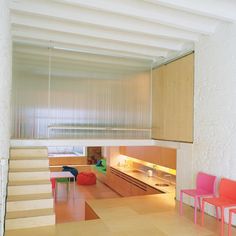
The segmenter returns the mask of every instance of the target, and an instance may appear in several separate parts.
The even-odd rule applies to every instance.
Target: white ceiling
[[[48,46],[55,48],[54,55],[58,61],[68,59],[76,61],[80,60],[82,66],[86,63],[102,64],[108,67],[113,65],[130,67],[130,69],[141,68],[162,63],[164,61],[190,51],[194,49],[194,42],[198,41],[200,37],[213,35],[216,30],[218,25],[223,22],[231,23],[236,21],[236,1],[232,0],[39,0],[11,0],[12,26],[12,30],[14,45],[14,58],[15,62],[22,62],[23,59],[29,67],[33,57],[35,63],[46,60],[48,53]]]

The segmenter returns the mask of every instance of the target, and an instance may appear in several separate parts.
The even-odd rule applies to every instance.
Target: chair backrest
[[[236,201],[236,181],[224,178],[222,178],[220,182],[219,189],[219,193],[220,197],[226,198],[229,199]]]
[[[216,176],[210,175],[203,172],[199,172],[197,175],[196,183],[196,187],[197,189],[207,191],[209,193],[215,194],[216,178]]]

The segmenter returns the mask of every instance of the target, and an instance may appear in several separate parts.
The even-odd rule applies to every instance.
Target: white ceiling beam
[[[56,68],[51,72],[51,76],[53,79],[57,77],[67,78],[84,79],[118,79],[125,78],[125,76],[131,75],[135,73],[133,72],[125,72],[123,73],[112,70],[107,69],[106,73],[104,72],[94,71],[90,69],[89,71],[82,70],[80,71],[74,71],[70,70],[66,71],[65,68]],[[48,71],[43,67],[38,66],[29,64],[24,64],[26,65],[17,66],[13,69],[18,73],[16,74],[21,73],[45,76],[45,79],[48,78]]]
[[[100,11],[127,16],[132,17],[143,20],[161,24],[182,29],[188,30],[194,32],[206,34],[210,34],[214,33],[218,22],[213,19],[203,17],[185,12],[179,11],[164,7],[150,4],[146,2],[133,0],[98,0],[100,1],[94,0],[53,0],[57,2],[74,5],[72,6],[85,7],[94,10]]]
[[[174,9],[185,11],[190,13],[202,15],[207,17],[211,17],[216,19],[225,21],[234,22],[236,21],[236,1],[234,0],[223,0],[219,1],[213,0],[191,0],[193,1],[187,0],[145,0],[146,2],[153,3],[159,5],[160,5]]]
[[[13,14],[16,13],[37,15],[42,18],[43,17],[48,17],[63,21],[67,21],[77,23],[90,24],[94,26],[102,27],[107,31],[111,30],[116,30],[156,36],[161,37],[186,40],[191,41],[197,41],[199,38],[199,34],[171,27],[164,26],[160,24],[145,21],[127,16],[117,15],[111,13],[107,13],[96,11],[94,11],[84,8],[67,5],[60,4],[50,1],[21,0],[17,2],[12,2],[10,7]]]
[[[76,61],[74,62],[80,61],[88,63],[95,63],[112,65],[118,65],[123,66],[129,68],[129,67],[134,68],[146,68],[150,67],[150,61],[138,60],[122,58],[107,57],[103,56],[80,53],[67,52],[59,50],[52,50],[52,57],[58,59],[62,59],[68,61]],[[48,48],[36,47],[35,46],[31,47],[20,44],[18,46],[15,42],[13,49],[13,59],[15,56],[22,55],[28,57],[37,58],[48,59],[49,55],[49,51]]]
[[[12,148],[13,147],[23,147],[36,146],[40,147],[41,146],[45,147],[56,146],[86,146],[119,146],[152,146],[156,145],[168,147],[172,148],[176,148],[179,147],[179,143],[175,142],[160,141],[149,139],[134,139],[136,140],[130,139],[30,139],[11,139],[10,143]]]
[[[100,27],[96,27],[91,25],[80,24],[76,24],[71,22],[63,21],[59,21],[55,19],[45,17],[43,18],[36,16],[19,14],[15,13],[16,14],[12,14],[11,22],[15,25],[32,27],[40,29],[52,30],[54,31],[73,34],[91,37],[102,39],[108,39],[117,42],[126,43],[130,43],[143,46],[147,46],[160,48],[177,51],[182,50],[184,43],[184,41],[177,40],[165,39],[148,35],[135,33],[125,32],[120,31],[116,30],[106,30]]]
[[[152,67],[147,65],[145,66],[143,65],[139,67],[135,66],[131,66],[115,64],[106,64],[102,63],[99,61],[88,62],[84,61],[72,60],[68,60],[64,58],[62,58],[52,57],[52,69],[66,68],[79,71],[87,70],[91,71],[106,71],[107,69],[111,69],[118,72],[122,72],[123,73],[127,71],[127,72],[134,71],[132,72],[139,71],[143,71],[151,68]],[[22,54],[16,53],[14,52],[13,56],[15,65],[21,65],[32,64],[37,66],[48,67],[48,57],[37,55]]]
[[[142,56],[147,56],[155,58],[162,57],[166,57],[168,53],[168,50],[157,49],[150,47],[142,47],[127,43],[117,43],[113,41],[107,40],[102,40],[96,39],[89,37],[80,36],[71,34],[65,34],[51,31],[43,30],[38,30],[34,28],[26,27],[21,27],[12,27],[12,33],[13,37],[24,37],[26,38],[42,40],[50,42],[51,41],[55,43],[62,43],[66,44],[67,43],[75,45],[90,47],[96,48],[107,49],[115,51],[128,52],[136,54]]]
[[[119,58],[121,61],[122,59],[133,60],[138,61],[146,63],[152,63],[153,61],[153,57],[144,56],[142,55],[138,55],[135,53],[116,51],[105,49],[90,47],[81,46],[72,44],[64,43],[55,43],[54,41],[54,46],[53,50],[57,50],[62,51],[66,53],[70,52],[77,53],[81,53],[88,54],[92,56],[102,56],[114,58]],[[14,43],[21,44],[26,44],[32,46],[48,47],[52,47],[51,43],[48,41],[37,39],[23,37],[19,37],[15,36],[12,38]]]

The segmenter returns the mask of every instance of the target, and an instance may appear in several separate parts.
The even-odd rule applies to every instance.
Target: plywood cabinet
[[[175,149],[159,147],[155,146],[122,146],[119,148],[120,154],[130,157],[134,158],[148,162],[173,169],[176,169],[176,151]]]
[[[162,66],[153,70],[152,93],[152,138],[156,139],[176,141],[193,142],[193,85],[194,79],[194,53],[170,63]]]
[[[131,196],[135,196],[151,194],[155,194],[162,193],[162,192],[149,186],[141,181],[129,176],[122,172],[114,168],[110,167],[109,170],[107,178],[108,178],[107,184],[115,191],[121,195],[122,196],[126,197]]]

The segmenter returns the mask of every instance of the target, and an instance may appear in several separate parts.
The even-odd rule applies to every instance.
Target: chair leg
[[[54,196],[55,194],[55,202],[57,199],[57,192],[58,184],[56,180],[55,187],[55,191]]]
[[[216,219],[219,220],[218,207],[217,206],[215,207],[216,211]]]
[[[230,210],[229,214],[229,218],[228,231],[228,236],[231,236],[232,232],[232,224],[231,226],[232,222],[232,213]]]
[[[67,197],[69,193],[69,182],[67,182]]]
[[[225,235],[224,234],[224,209],[225,208],[221,207],[221,236]]]
[[[202,227],[204,224],[204,216],[205,202],[203,198],[202,201],[202,206],[201,211],[202,209],[201,222]]]
[[[194,222],[196,225],[197,221],[197,197],[194,197]]]
[[[201,211],[201,199],[202,198],[198,197],[198,203],[200,211]]]
[[[180,191],[180,215],[184,214],[183,213],[183,208],[182,204],[183,198],[183,193],[184,192]]]
[[[70,178],[68,178],[69,185],[67,186],[69,186],[68,189],[70,192]]]

